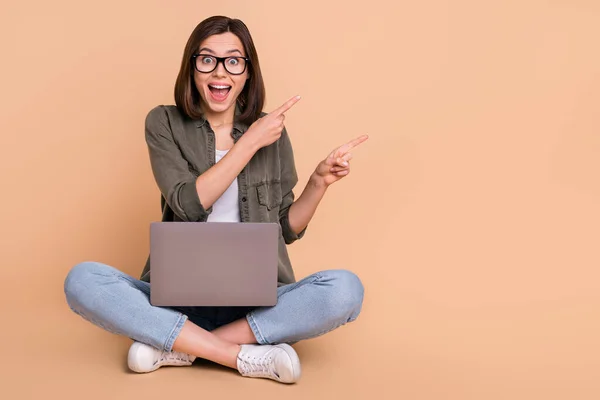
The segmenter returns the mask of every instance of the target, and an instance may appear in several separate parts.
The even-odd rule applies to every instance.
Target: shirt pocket
[[[270,211],[277,208],[281,205],[282,201],[282,194],[281,183],[277,181],[273,181],[271,182],[263,182],[258,184],[256,188],[257,192],[258,203],[263,206],[264,206]]]

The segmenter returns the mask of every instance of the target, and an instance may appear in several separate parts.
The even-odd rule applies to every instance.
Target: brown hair
[[[241,41],[249,61],[248,70],[248,79],[245,84],[244,88],[237,98],[237,103],[241,111],[238,120],[243,123],[250,125],[260,117],[265,101],[265,89],[257,54],[250,32],[244,23],[238,19],[234,19],[223,16],[214,16],[206,19],[196,26],[187,42],[175,86],[174,95],[176,104],[180,111],[193,119],[197,119],[202,116],[201,105],[201,98],[193,79],[194,69],[192,63],[192,57],[199,49],[200,44],[207,38],[213,35],[230,32],[236,35]]]

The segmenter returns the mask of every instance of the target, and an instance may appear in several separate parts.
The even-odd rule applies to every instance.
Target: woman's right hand
[[[258,151],[261,148],[270,145],[280,138],[284,125],[285,114],[294,104],[300,100],[300,96],[294,96],[277,109],[255,121],[244,134],[240,140],[250,146],[254,151]]]

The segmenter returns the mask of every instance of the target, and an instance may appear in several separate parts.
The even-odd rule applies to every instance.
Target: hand
[[[322,183],[326,187],[348,175],[350,171],[349,162],[352,158],[350,150],[368,139],[368,135],[363,135],[337,148],[330,153],[327,158],[319,163],[313,175],[314,179],[317,179],[318,183]]]
[[[284,125],[285,114],[294,104],[300,100],[300,96],[294,96],[274,111],[260,118],[253,123],[242,137],[245,143],[249,143],[252,148],[256,151],[263,147],[270,145],[280,138]]]

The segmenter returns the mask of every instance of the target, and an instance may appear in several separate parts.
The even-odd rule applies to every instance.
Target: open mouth
[[[231,89],[231,86],[227,85],[217,85],[209,84],[208,87],[210,91],[213,98],[218,101],[221,101],[225,99],[229,93]]]

